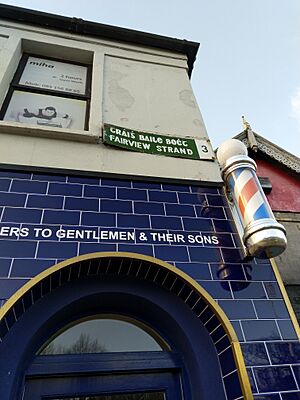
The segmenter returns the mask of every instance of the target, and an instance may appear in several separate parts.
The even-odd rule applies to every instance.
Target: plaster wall
[[[156,155],[149,155],[145,157],[141,154],[132,152],[128,154],[122,150],[105,146],[102,141],[102,131],[103,123],[108,123],[145,132],[188,138],[204,139],[211,148],[202,117],[194,96],[187,73],[187,60],[185,55],[176,53],[98,39],[32,27],[5,21],[1,21],[0,28],[0,101],[3,102],[21,56],[25,52],[37,55],[84,63],[92,66],[90,111],[88,129],[84,131],[31,126],[9,121],[0,121],[0,155],[2,164],[7,166],[16,165],[24,167],[53,168],[69,171],[81,171],[85,173],[98,173],[117,174],[127,176],[158,177],[180,180],[200,181],[210,183],[221,183],[219,169],[215,160],[205,161],[183,159],[178,164],[178,159]]]

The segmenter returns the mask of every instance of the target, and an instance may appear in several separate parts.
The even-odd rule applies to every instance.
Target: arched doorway
[[[106,400],[106,396],[112,400],[123,400],[122,396],[127,396],[126,400],[135,400],[135,396],[142,394],[147,400],[176,399],[217,399],[252,398],[250,387],[238,342],[231,326],[223,312],[205,291],[190,278],[172,266],[154,258],[130,253],[95,253],[64,261],[40,274],[21,289],[8,301],[1,313],[0,333],[2,338],[1,349],[3,356],[0,362],[0,384],[5,390],[3,399],[41,399],[44,395],[50,399]],[[59,332],[84,319],[91,319],[94,315],[127,318],[144,329],[152,332],[157,341],[165,344],[161,351],[121,352],[117,355],[112,352],[93,354],[42,355],[39,350]]]

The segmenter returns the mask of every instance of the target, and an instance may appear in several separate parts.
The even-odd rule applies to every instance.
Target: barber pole
[[[276,221],[256,174],[256,163],[247,154],[247,147],[241,142],[234,139],[230,139],[222,144],[218,150],[217,155],[221,168],[222,175],[226,185],[227,189],[230,193],[236,210],[244,230],[243,241],[249,255],[261,258],[270,258],[280,254],[286,249],[286,239],[284,227]]]

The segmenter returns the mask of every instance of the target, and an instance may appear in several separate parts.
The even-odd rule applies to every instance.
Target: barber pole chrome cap
[[[286,239],[285,228],[277,222],[270,207],[256,174],[256,163],[247,154],[247,147],[240,141],[235,139],[231,139],[224,142],[219,148],[217,153],[217,157],[221,167],[222,176],[228,189],[231,194],[233,202],[244,230],[243,241],[249,255],[261,258],[269,258],[274,257],[280,254],[285,250],[287,243]]]

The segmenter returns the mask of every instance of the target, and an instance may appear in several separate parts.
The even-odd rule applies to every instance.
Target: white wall
[[[114,124],[125,128],[166,135],[204,139],[210,145],[202,117],[191,88],[187,73],[187,61],[185,55],[162,50],[106,41],[98,39],[32,27],[0,20],[0,103],[4,101],[8,88],[23,52],[66,60],[85,63],[92,65],[92,91],[90,109],[89,127],[87,131],[30,126],[8,121],[0,121],[0,161],[2,165],[20,165],[28,167],[49,168],[97,173],[123,174],[130,176],[170,178],[216,183],[221,181],[218,165],[214,160],[209,161],[182,159],[131,152],[106,146],[101,141],[103,123]]]

